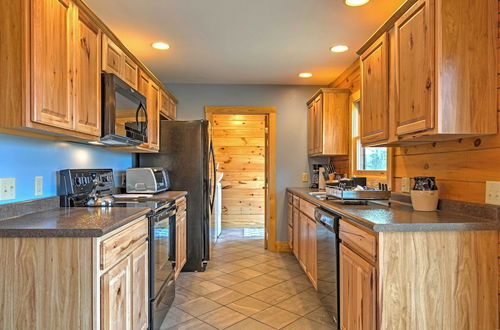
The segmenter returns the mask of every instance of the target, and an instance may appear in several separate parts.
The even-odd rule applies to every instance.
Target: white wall
[[[286,196],[285,191],[286,187],[306,186],[309,184],[301,182],[301,172],[308,172],[307,143],[307,112],[306,101],[322,86],[268,85],[233,85],[167,84],[167,86],[178,99],[177,114],[179,120],[191,120],[204,118],[204,106],[274,106],[277,110],[277,152],[276,156],[277,172],[277,241],[287,241]]]

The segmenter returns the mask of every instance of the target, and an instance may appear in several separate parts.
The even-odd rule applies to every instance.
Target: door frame
[[[276,107],[246,106],[205,106],[205,119],[211,122],[214,114],[241,115],[266,115],[267,119],[266,146],[265,173],[267,185],[265,196],[265,224],[264,247],[271,251],[280,251],[276,238]]]

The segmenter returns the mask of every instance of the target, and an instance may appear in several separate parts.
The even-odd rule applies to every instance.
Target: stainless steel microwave
[[[136,146],[147,142],[147,132],[148,122],[146,104],[146,98],[133,88],[114,74],[108,73],[102,73],[102,133],[100,142],[107,145],[116,146]]]

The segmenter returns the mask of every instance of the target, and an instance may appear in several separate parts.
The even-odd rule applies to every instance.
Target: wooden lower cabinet
[[[372,330],[376,329],[376,268],[342,243],[340,247],[340,326],[341,330]]]
[[[133,252],[131,256],[132,258],[132,308],[131,306],[132,314],[132,329],[142,330],[146,330],[149,324],[148,320],[149,298],[148,289],[149,291],[149,266],[148,243],[146,242]]]
[[[114,266],[105,274],[101,278],[101,329],[106,330],[120,329],[127,330],[131,329],[131,323],[130,316],[132,297],[132,289],[130,285],[131,275],[131,258],[129,256]]]
[[[306,202],[301,199],[293,204],[288,203],[288,221],[289,243],[293,253],[296,257],[304,271],[306,273],[314,287],[317,288],[317,244],[316,221],[310,217],[312,204]],[[291,196],[291,200],[295,201],[298,196]]]
[[[187,260],[187,254],[186,250],[187,246],[186,243],[187,221],[186,211],[184,210],[177,214],[176,219],[176,252],[175,275],[176,279],[179,275]]]

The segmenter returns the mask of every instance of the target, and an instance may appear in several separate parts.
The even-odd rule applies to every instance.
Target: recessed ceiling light
[[[344,45],[335,45],[330,48],[330,51],[336,53],[340,53],[345,52],[349,49],[348,46]]]
[[[170,47],[167,43],[161,42],[154,42],[152,45],[153,48],[160,50],[166,50],[170,48]]]
[[[304,72],[305,73],[300,73],[297,75],[301,78],[309,78],[313,76],[312,73]]]
[[[345,3],[346,5],[355,7],[364,5],[370,1],[368,0],[345,0]]]

